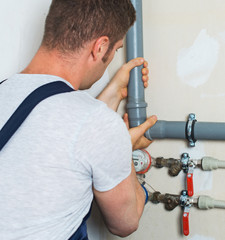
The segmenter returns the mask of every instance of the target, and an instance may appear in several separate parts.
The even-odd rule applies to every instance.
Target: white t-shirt
[[[48,98],[39,103],[6,145],[0,153],[0,239],[47,240],[67,240],[81,224],[83,218],[89,211],[93,197],[92,185],[97,191],[107,191],[113,188],[126,178],[131,172],[132,147],[130,137],[125,125],[120,116],[109,108],[102,102],[95,99],[83,91],[77,91],[55,95]],[[23,100],[35,89],[47,83],[60,80],[70,84],[58,77],[47,75],[16,74],[0,85],[0,129]]]

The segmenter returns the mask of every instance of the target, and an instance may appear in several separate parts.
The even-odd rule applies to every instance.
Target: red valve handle
[[[188,196],[193,196],[194,192],[193,181],[193,173],[187,173],[187,186]]]
[[[183,234],[186,236],[190,235],[189,234],[189,212],[184,211],[183,216]]]

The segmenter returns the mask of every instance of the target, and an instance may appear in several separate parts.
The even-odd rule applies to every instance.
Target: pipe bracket
[[[195,144],[196,140],[194,136],[194,128],[195,124],[197,121],[195,117],[195,114],[191,113],[192,114],[189,114],[188,120],[186,126],[186,137],[189,143],[190,148],[191,147],[195,147]]]

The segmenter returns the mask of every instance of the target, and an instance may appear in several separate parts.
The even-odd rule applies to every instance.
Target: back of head
[[[67,53],[81,49],[85,44],[102,36],[109,36],[110,46],[111,49],[118,40],[122,39],[128,30],[133,24],[136,17],[134,8],[130,0],[53,0],[46,20],[44,37],[41,45],[45,47],[49,50],[56,49],[64,53]]]

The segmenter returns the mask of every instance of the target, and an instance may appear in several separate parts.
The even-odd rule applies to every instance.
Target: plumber
[[[90,96],[82,90],[90,88],[92,84],[99,80],[112,60],[117,49],[121,48],[127,31],[133,24],[135,20],[135,11],[130,0],[53,0],[46,20],[43,40],[39,49],[27,67],[21,72],[9,78],[0,85],[0,130],[23,100],[33,91],[42,85],[56,81],[61,81],[65,83],[76,91],[51,96],[38,104],[14,135],[0,152],[0,239],[47,240],[55,239],[60,240],[83,240],[88,239],[85,222],[89,216],[93,198],[95,198],[109,231],[116,235],[123,237],[127,236],[136,230],[147,198],[147,194],[144,188],[138,182],[132,162],[132,150],[147,147],[151,142],[143,136],[144,132],[156,123],[156,116],[149,117],[140,127],[128,129],[128,117],[126,113],[123,120],[116,112],[120,101],[127,97],[127,88],[130,70],[143,64],[142,77],[144,85],[148,86],[148,71],[147,62],[142,58],[136,58],[123,65],[111,81],[96,99]]]

